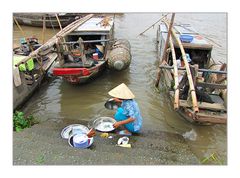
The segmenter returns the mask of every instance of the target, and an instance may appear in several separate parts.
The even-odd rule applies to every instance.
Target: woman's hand
[[[112,125],[114,126],[112,127],[117,128],[121,125],[123,125],[119,122],[117,122]]]
[[[87,134],[88,137],[90,138],[96,135],[96,134],[95,130],[91,129]]]
[[[114,98],[112,99],[116,102],[123,103],[121,102],[123,101],[118,98]]]

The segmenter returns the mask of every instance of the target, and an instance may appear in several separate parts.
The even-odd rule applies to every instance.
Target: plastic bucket
[[[181,42],[187,43],[191,43],[193,39],[193,36],[189,35],[180,35],[180,38]]]

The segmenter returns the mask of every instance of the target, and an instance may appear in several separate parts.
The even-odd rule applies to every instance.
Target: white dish
[[[93,143],[94,139],[92,138],[94,137],[88,138],[89,142],[89,144],[81,147],[75,147],[73,141],[74,136],[78,135],[77,134],[73,134],[75,135],[71,135],[68,139],[68,142],[70,146],[75,148],[82,149],[90,147]]]

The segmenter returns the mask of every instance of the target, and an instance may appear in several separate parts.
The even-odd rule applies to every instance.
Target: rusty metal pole
[[[166,61],[167,51],[169,44],[169,39],[171,34],[172,26],[174,21],[175,15],[175,13],[172,13],[171,21],[169,26],[168,33],[165,46],[163,53],[162,61],[160,58],[161,61],[159,61],[159,67],[164,60],[165,61]],[[160,68],[158,68],[158,72],[157,79],[155,85],[157,88],[159,84],[161,71]]]

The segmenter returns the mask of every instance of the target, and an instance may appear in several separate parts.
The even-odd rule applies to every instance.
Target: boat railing
[[[89,40],[81,41],[80,43],[92,43],[105,42],[114,41],[117,39],[106,39],[102,40]],[[69,43],[69,45],[77,43],[78,43],[80,42],[78,41],[67,41],[69,42],[65,42],[59,43],[63,45],[68,45]]]
[[[223,74],[227,74],[227,71],[212,70],[208,69],[198,69],[199,72],[206,72],[210,73]],[[169,69],[173,69],[174,67],[173,66],[161,65],[160,64],[160,68]],[[178,70],[186,70],[186,67],[178,67]]]

